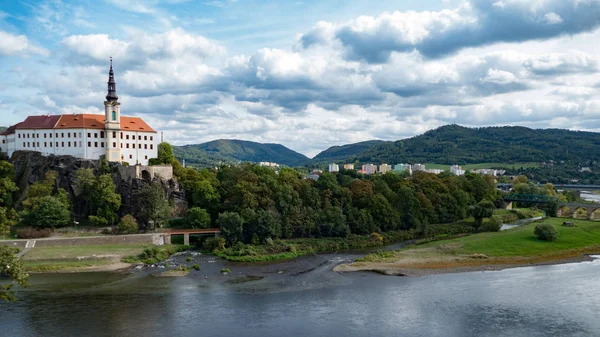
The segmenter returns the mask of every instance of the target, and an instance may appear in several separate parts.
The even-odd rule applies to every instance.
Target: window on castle
[[[23,143],[23,147],[26,147],[26,143],[24,141]]]
[[[150,144],[150,149],[153,150],[153,144]]]
[[[116,132],[113,132],[112,135],[113,138],[116,138]]]
[[[82,147],[82,143],[83,142],[79,141],[79,147]]]
[[[148,147],[148,145],[146,144],[144,144],[144,149],[147,149]]]
[[[123,148],[123,143],[121,143],[120,146],[120,148]]]
[[[144,136],[144,140],[146,141],[147,140],[147,136]]]
[[[40,143],[38,141],[37,143],[37,147],[40,147]]]
[[[61,138],[64,138],[64,133],[61,133]]]
[[[128,142],[126,145],[126,148],[129,148],[130,146]]]
[[[68,145],[68,147],[71,147],[71,142],[69,140]]]
[[[116,111],[112,111],[112,120],[115,121],[116,121]]]
[[[98,138],[98,134],[96,133],[94,133],[94,138]]]
[[[104,142],[101,142],[101,147],[104,148]]]
[[[27,138],[29,138],[29,136],[31,135],[27,134]]]
[[[56,143],[56,148],[60,147],[59,146],[59,143],[57,141]]]
[[[30,147],[30,142],[27,142],[27,147]]]
[[[94,142],[94,147],[98,148],[96,147],[98,147],[98,142]]]
[[[47,138],[47,136],[45,132],[44,134],[44,138]]]
[[[129,135],[126,135],[126,139],[129,140]]]
[[[153,141],[153,136],[150,136],[150,141]]]
[[[146,161],[148,158],[147,154],[145,157]]]
[[[2,140],[2,144],[5,144],[7,142],[4,140]]]
[[[120,135],[120,139],[123,139],[123,134],[121,131]]]
[[[87,136],[89,138],[91,138],[91,133],[88,133]]]
[[[100,138],[104,138],[104,132],[101,132],[100,134]]]
[[[117,147],[116,142],[113,142],[113,148],[116,148]]]
[[[21,138],[21,136],[22,135],[18,134],[18,138]]]
[[[71,136],[71,133],[68,133],[68,138],[72,137]]]
[[[139,137],[138,135],[138,140],[141,140],[142,139],[141,134]]]
[[[91,142],[88,142],[88,147],[91,147]]]
[[[130,159],[132,159],[132,155],[130,153],[129,158]]]
[[[142,148],[142,144],[138,144],[138,149],[141,149]]]
[[[44,147],[47,147],[47,142],[44,142]]]
[[[65,147],[65,143],[63,142],[61,142],[61,147]]]

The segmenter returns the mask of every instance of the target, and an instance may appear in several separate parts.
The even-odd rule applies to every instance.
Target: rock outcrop
[[[56,184],[57,188],[62,188],[67,191],[72,201],[75,219],[78,219],[78,214],[82,214],[84,204],[77,197],[75,182],[75,173],[79,168],[93,169],[97,175],[101,173],[100,161],[80,159],[70,156],[42,156],[39,152],[19,151],[14,153],[10,161],[14,165],[16,173],[16,179],[19,189],[18,197],[16,203],[18,208],[25,197],[25,192],[28,186],[36,182],[42,181],[46,172],[55,170],[58,174]],[[110,171],[118,193],[121,195],[122,203],[120,211],[120,216],[127,214],[136,214],[135,207],[136,194],[147,181],[125,175],[117,168],[122,164],[116,163],[109,163]],[[173,206],[173,217],[183,216],[187,208],[187,204],[183,187],[174,179],[167,180],[159,178],[153,178],[162,185],[165,196]]]

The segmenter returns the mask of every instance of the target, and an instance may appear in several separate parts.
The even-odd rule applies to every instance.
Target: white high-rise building
[[[333,163],[329,164],[329,166],[328,171],[331,172],[339,172],[339,165],[334,163]]]
[[[392,166],[387,164],[381,164],[379,167],[379,173],[386,174],[384,173],[388,172],[392,171]]]
[[[450,169],[451,173],[452,173],[459,176],[465,174],[465,170],[463,170],[461,166],[457,165],[452,165]]]
[[[111,58],[108,85],[108,91],[104,105],[104,115],[92,114],[74,114],[31,116],[27,117],[24,121],[11,126],[0,135],[0,151],[6,153],[10,156],[16,151],[37,151],[46,156],[51,155],[68,155],[79,158],[96,160],[104,155],[109,162],[126,162],[132,165],[138,164],[147,165],[150,158],[156,158],[158,141],[156,132],[139,117],[121,117],[113,70]]]

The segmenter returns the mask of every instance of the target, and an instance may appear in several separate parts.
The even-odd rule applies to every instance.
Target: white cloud
[[[46,56],[49,55],[49,51],[47,49],[31,44],[28,38],[24,35],[14,35],[9,33],[5,31],[0,30],[0,56],[15,56],[26,57],[35,54]]]
[[[544,17],[546,22],[550,25],[553,25],[562,23],[564,21],[561,17],[561,16],[555,13],[551,12],[552,13],[547,13]]]

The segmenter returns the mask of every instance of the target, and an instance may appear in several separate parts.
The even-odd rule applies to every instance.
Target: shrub
[[[374,232],[370,234],[370,238],[374,241],[379,242],[383,242],[384,239],[382,235],[378,233]]]
[[[189,262],[193,261],[193,258],[192,257],[188,257],[187,256],[186,261]]]
[[[535,228],[534,233],[539,240],[548,241],[555,241],[557,238],[558,234],[555,228],[551,225],[542,223],[543,224],[537,224]]]
[[[195,264],[191,267],[194,269],[198,271],[199,269],[200,271],[200,266],[197,264]]]
[[[102,217],[92,215],[88,217],[89,224],[93,226],[101,227],[109,225],[108,224],[108,220]]]
[[[480,228],[479,229],[480,232],[499,232],[502,226],[502,220],[499,216],[493,215],[488,221],[484,221]]]
[[[17,238],[28,239],[39,238],[50,237],[53,233],[51,229],[49,228],[38,229],[29,227],[25,227],[25,228],[18,229],[16,230],[16,234]]]
[[[118,232],[122,234],[130,234],[137,233],[139,228],[138,225],[137,221],[132,215],[128,214],[121,218],[121,220],[118,226]]]
[[[226,240],[221,237],[213,237],[206,239],[203,244],[203,248],[208,251],[213,252],[217,251],[222,250],[225,248],[225,241]]]
[[[222,270],[221,268],[221,273],[230,273],[230,269],[228,268],[223,268]]]

